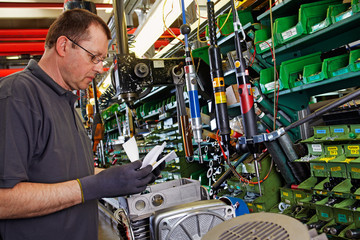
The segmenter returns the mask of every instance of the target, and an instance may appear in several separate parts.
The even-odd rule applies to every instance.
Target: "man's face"
[[[90,38],[86,40],[82,40],[76,43],[81,46],[70,47],[70,54],[68,54],[65,63],[66,65],[63,70],[61,69],[63,77],[65,83],[69,88],[69,90],[75,90],[86,89],[98,73],[99,74],[103,72],[103,65],[102,61],[96,64],[92,61],[92,57],[93,57],[90,53],[102,59],[106,57],[108,45],[108,40],[105,33],[100,26],[92,24],[89,28],[89,34]],[[69,40],[68,44],[71,46],[73,43]],[[85,49],[91,53],[86,52],[84,49]]]

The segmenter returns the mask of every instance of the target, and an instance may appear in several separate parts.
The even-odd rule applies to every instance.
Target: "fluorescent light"
[[[161,58],[162,56],[173,48],[173,46],[179,43],[179,41],[178,39],[174,39],[168,45],[161,49],[161,51],[157,53],[156,54],[153,58]],[[222,0],[216,3],[214,7],[215,7],[215,14],[227,4],[231,3],[230,2],[229,0]],[[198,21],[195,21],[191,26],[191,28],[192,32],[197,30],[198,25]],[[203,17],[207,17],[207,8],[204,9],[206,10],[202,10],[202,8],[200,8],[201,13],[199,14]],[[201,7],[205,5],[206,7],[206,1],[200,0],[198,0],[198,2],[200,6]],[[200,19],[200,25],[204,22],[208,20],[201,18]],[[177,37],[180,39],[183,40],[183,35],[181,35]]]
[[[132,49],[138,57],[143,56],[148,50],[159,38],[164,32],[166,30],[163,21],[163,12],[166,18],[165,21],[167,27],[170,27],[175,20],[181,15],[182,11],[180,1],[171,0],[167,0],[164,8],[164,4],[165,0],[157,0],[151,8],[144,23],[134,32],[135,37],[134,48]],[[184,0],[186,9],[194,0]]]
[[[20,59],[20,56],[6,56],[6,59],[11,60],[16,60]]]

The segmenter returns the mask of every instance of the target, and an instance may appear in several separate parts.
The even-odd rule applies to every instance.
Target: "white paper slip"
[[[143,162],[141,168],[143,168],[147,166],[148,165],[153,165],[156,161],[158,157],[163,151],[166,145],[166,142],[162,142],[164,143],[160,146],[156,146],[147,154],[143,160]]]
[[[168,162],[176,158],[177,157],[176,153],[172,150],[172,151],[159,160],[153,163],[152,165],[153,169],[154,169],[163,162],[163,161]]]
[[[132,137],[122,145],[130,161],[133,162],[137,160],[139,160],[139,152],[138,147],[136,142],[135,137]]]

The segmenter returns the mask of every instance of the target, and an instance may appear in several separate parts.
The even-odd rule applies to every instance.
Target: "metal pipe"
[[[122,0],[114,0],[113,5],[114,11],[115,23],[117,39],[117,53],[118,53],[122,55],[128,55],[129,53],[128,41],[127,30],[126,20],[124,8],[124,1]]]
[[[299,126],[317,117],[322,115],[332,109],[341,105],[354,99],[359,96],[360,96],[360,89],[357,90],[342,97],[324,106],[306,117],[297,121],[286,127],[285,126],[285,131],[289,131],[291,129]]]

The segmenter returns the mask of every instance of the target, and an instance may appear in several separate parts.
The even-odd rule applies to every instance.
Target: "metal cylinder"
[[[114,0],[113,3],[114,14],[115,20],[115,24],[117,39],[117,43],[118,53],[122,55],[128,55],[129,53],[128,41],[126,20],[124,8],[124,1],[122,0]]]

